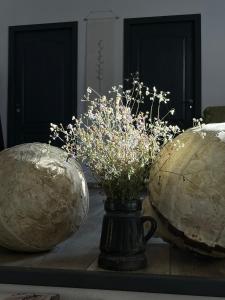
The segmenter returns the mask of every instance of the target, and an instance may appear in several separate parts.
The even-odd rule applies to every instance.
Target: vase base
[[[129,256],[122,256],[106,254],[107,253],[102,253],[99,255],[98,262],[98,266],[104,269],[112,270],[117,271],[133,271],[145,268],[147,265],[147,261],[146,257],[144,253],[140,253],[135,255]]]

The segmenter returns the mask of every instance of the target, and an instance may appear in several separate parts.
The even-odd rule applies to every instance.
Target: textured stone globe
[[[203,125],[202,129],[190,129],[178,136],[174,141],[177,145],[178,139],[185,146],[177,150],[177,148],[174,143],[170,143],[163,149],[159,158],[152,168],[150,175],[149,191],[150,213],[158,220],[158,233],[163,239],[172,243],[179,247],[188,249],[204,255],[218,257],[225,257],[225,123]]]
[[[87,185],[81,168],[77,162],[73,159],[67,160],[67,154],[61,149],[46,144],[36,143],[29,143],[15,146],[0,152],[0,245],[9,249],[18,251],[37,252],[50,249],[67,238],[72,234],[76,232],[87,216],[89,201]]]

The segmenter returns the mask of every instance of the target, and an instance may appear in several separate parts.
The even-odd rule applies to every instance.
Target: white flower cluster
[[[204,139],[206,135],[206,132],[205,132],[201,130],[205,124],[204,125],[203,120],[202,118],[196,119],[198,118],[193,118],[193,124],[194,132],[197,132],[201,137],[202,138]]]
[[[164,145],[173,139],[180,131],[178,126],[168,125],[168,121],[165,120],[167,116],[174,114],[174,109],[169,110],[164,116],[160,117],[160,105],[169,101],[168,96],[169,92],[158,91],[155,87],[151,90],[140,82],[138,78],[132,78],[131,89],[124,90],[121,85],[112,87],[108,97],[100,95],[91,88],[88,88],[83,100],[88,102],[88,111],[77,118],[73,117],[72,122],[65,129],[63,125],[51,124],[50,130],[52,131],[51,139],[60,139],[63,143],[62,147],[71,156],[76,158],[79,162],[84,162],[91,170],[96,179],[100,182],[106,193],[108,198],[124,200],[134,198],[138,198],[141,191],[143,190],[145,181],[147,179],[151,165]],[[144,113],[140,111],[140,105],[148,100],[149,111]]]

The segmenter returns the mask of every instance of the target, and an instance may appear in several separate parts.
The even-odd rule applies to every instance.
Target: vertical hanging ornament
[[[115,72],[116,63],[115,62],[115,51],[116,47],[115,40],[115,24],[118,17],[110,10],[108,11],[91,11],[85,19],[86,23],[86,87],[89,86],[91,87],[101,94],[106,95],[111,87],[115,80],[114,76]]]

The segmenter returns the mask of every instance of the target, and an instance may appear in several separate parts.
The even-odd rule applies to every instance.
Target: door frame
[[[78,57],[77,50],[77,40],[78,32],[77,34],[78,24],[77,20],[72,22],[49,23],[29,25],[9,26],[8,47],[8,100],[7,125],[7,146],[9,147],[14,144],[13,131],[15,127],[15,111],[16,107],[15,94],[15,76],[14,72],[15,62],[15,41],[16,43],[15,37],[18,32],[31,31],[37,31],[45,29],[47,30],[62,29],[71,29],[72,33],[72,53],[75,53],[72,56],[72,82],[73,80],[72,89],[72,100],[73,106],[72,108],[75,115],[77,115],[77,55]]]
[[[201,117],[201,94],[202,94],[201,90],[202,86],[201,79],[201,14],[190,14],[186,15],[178,15],[166,16],[154,17],[132,18],[124,19],[124,37],[123,70],[123,78],[128,78],[130,73],[129,66],[129,59],[130,61],[129,52],[130,46],[129,41],[132,28],[133,25],[141,24],[164,23],[170,23],[183,22],[188,21],[193,23],[194,33],[194,73],[195,79],[193,88],[194,98],[195,100],[193,105],[193,109],[194,113],[197,118]]]

